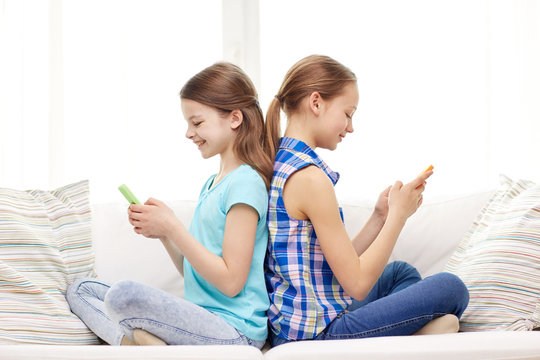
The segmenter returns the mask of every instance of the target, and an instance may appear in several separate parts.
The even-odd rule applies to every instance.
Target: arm
[[[182,276],[184,275],[183,270],[183,266],[184,256],[180,251],[174,244],[174,243],[167,238],[164,237],[160,239],[163,245],[167,251],[173,263],[179,272]]]
[[[383,191],[380,195],[377,202],[373,213],[359,233],[353,238],[352,242],[358,256],[360,256],[373,242],[381,230],[388,216],[388,198],[391,186]]]
[[[352,241],[357,254],[360,256],[373,242],[381,230],[388,216],[389,208],[389,196],[392,186],[389,186],[380,194],[375,206],[373,213],[360,232],[356,235]],[[415,181],[415,184],[420,184],[416,187],[425,187],[426,183],[425,181],[432,173],[425,175],[424,180],[419,179]],[[431,166],[423,172],[419,177],[433,169],[433,166]]]
[[[400,232],[409,216],[416,210],[421,202],[421,194],[423,190],[423,185],[418,187],[416,183],[421,183],[431,174],[427,174],[423,179],[418,178],[405,186],[398,181],[389,191],[389,209],[387,218],[376,236],[360,257],[346,232],[340,217],[337,201],[331,181],[321,170],[313,166],[309,166],[290,177],[284,189],[284,199],[287,210],[293,217],[308,219],[312,222],[318,237],[321,249],[334,274],[347,293],[355,299],[361,300],[368,294],[384,269]],[[370,231],[372,236],[376,231]],[[313,194],[317,194],[316,200]],[[369,233],[369,227],[365,232]]]
[[[189,261],[193,267],[199,274],[223,293],[230,297],[236,296],[244,286],[248,276],[254,249],[256,230],[258,219],[258,212],[250,206],[243,204],[236,204],[229,211],[226,218],[222,257],[215,255],[198,242],[165,204],[155,199],[150,199],[143,205],[130,205],[130,221],[135,228],[135,232],[151,238],[166,237]]]
[[[374,212],[371,216],[360,231],[352,240],[352,244],[358,256],[362,255],[367,248],[373,243],[377,236],[380,232],[386,220],[387,219],[377,216]]]

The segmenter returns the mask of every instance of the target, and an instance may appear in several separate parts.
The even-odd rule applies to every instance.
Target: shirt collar
[[[281,149],[287,149],[302,153],[307,155],[312,158],[314,163],[323,170],[335,185],[340,177],[339,173],[332,171],[328,165],[320,158],[312,148],[302,141],[300,140],[288,137],[281,137],[279,147]]]

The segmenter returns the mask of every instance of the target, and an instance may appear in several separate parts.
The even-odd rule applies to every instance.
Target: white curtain
[[[209,0],[190,2],[169,1],[67,0],[8,0],[2,2],[1,84],[2,102],[0,109],[2,145],[0,185],[21,188],[51,188],[82,179],[90,179],[93,200],[120,199],[117,186],[126,182],[142,199],[149,196],[176,198],[188,196],[196,198],[205,176],[215,170],[215,163],[202,162],[194,146],[185,139],[185,123],[181,115],[178,92],[189,77],[222,57],[221,0]]]
[[[314,53],[328,54],[351,68],[359,76],[360,104],[354,119],[355,131],[333,152],[321,152],[324,159],[343,176],[337,188],[339,199],[372,198],[397,179],[408,180],[433,162],[436,169],[426,196],[441,196],[495,187],[498,173],[540,181],[540,6],[537,1],[441,0],[383,1],[261,0],[257,9],[251,0],[158,1],[84,0],[0,0],[0,187],[51,188],[82,179],[91,179],[93,201],[122,200],[115,187],[126,182],[140,198],[197,198],[202,182],[217,169],[217,158],[206,162],[184,136],[185,124],[180,111],[178,92],[185,81],[202,68],[222,59],[233,60],[246,68],[257,84],[264,110],[276,91],[287,69],[301,57]],[[231,16],[244,16],[244,28]],[[245,41],[234,42],[243,33]]]
[[[398,179],[409,180],[431,164],[435,165],[435,174],[430,180],[426,197],[461,194],[497,186],[499,173],[540,181],[540,19],[540,1],[462,0],[392,0],[370,1],[325,0],[298,1],[276,0],[261,3],[262,99],[270,99],[275,94],[286,71],[297,60],[312,53],[322,53],[332,56],[352,69],[357,74],[360,97],[359,107],[353,119],[355,131],[338,146],[338,150],[322,155],[331,167],[343,175],[337,187],[338,196],[344,201],[357,198],[374,198],[388,185]]]

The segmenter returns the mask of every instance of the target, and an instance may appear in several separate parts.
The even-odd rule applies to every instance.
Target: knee
[[[467,307],[469,300],[469,292],[466,286],[461,279],[457,276],[453,274],[447,272],[443,272],[436,275],[440,283],[440,287],[443,291],[448,300],[453,302],[456,306],[456,310],[455,315],[460,317]]]
[[[136,282],[129,280],[123,280],[113,284],[110,288],[106,295],[104,299],[105,306],[108,312],[112,312],[117,313],[130,306],[131,302],[135,301],[132,289],[136,286]]]
[[[404,261],[394,261],[387,265],[387,269],[391,271],[395,275],[408,278],[414,278],[420,281],[421,275],[415,267]]]
[[[407,262],[399,260],[398,260],[390,263],[389,262],[389,266],[402,271],[412,271],[417,272],[416,268]]]

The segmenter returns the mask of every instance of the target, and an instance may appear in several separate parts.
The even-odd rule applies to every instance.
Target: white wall
[[[176,1],[0,0],[0,186],[51,188],[89,177],[94,201],[120,200],[116,187],[127,182],[140,198],[196,198],[203,180],[217,169],[217,159],[203,161],[194,146],[184,138],[185,124],[180,112],[178,92],[186,80],[204,67],[222,59],[235,62],[246,70],[257,85],[264,111],[288,68],[300,58],[313,53],[329,54],[351,68],[359,78],[360,102],[354,121],[355,130],[335,152],[322,151],[322,156],[342,177],[336,191],[343,202],[358,198],[373,198],[396,179],[408,180],[432,162],[437,168],[425,196],[442,196],[494,187],[499,173],[540,181],[540,27],[540,5],[537,1],[439,0],[324,1],[318,0],[228,0]]]
[[[261,13],[266,15],[261,19],[262,69],[262,97],[266,102],[275,94],[286,71],[297,60],[312,53],[321,53],[333,56],[352,69],[358,77],[360,104],[353,121],[355,130],[337,150],[323,155],[331,167],[343,175],[336,190],[341,199],[373,197],[397,179],[407,180],[416,175],[429,164],[435,164],[435,174],[430,181],[426,196],[468,192],[497,185],[499,172],[540,181],[539,120],[540,79],[537,65],[540,61],[540,9],[538,1],[478,1],[472,0],[434,1],[430,0],[332,1],[315,0],[308,2],[276,0],[261,3]]]

